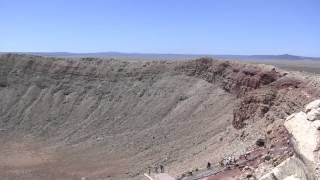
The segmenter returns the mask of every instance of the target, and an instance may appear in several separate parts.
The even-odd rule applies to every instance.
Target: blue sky
[[[320,0],[50,0],[0,0],[0,51],[36,52],[104,52],[108,51],[127,52],[154,53],[214,54],[291,54],[309,56],[320,56]]]

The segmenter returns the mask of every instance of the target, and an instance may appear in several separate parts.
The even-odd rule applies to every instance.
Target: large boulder
[[[289,158],[280,164],[267,174],[260,178],[260,180],[275,180],[282,179],[291,180],[295,179],[308,180],[319,179],[318,173],[320,162],[319,158],[320,140],[320,100],[316,100],[306,105],[304,112],[295,113],[289,116],[286,120],[284,124],[289,133],[292,135],[291,142],[292,142],[295,153],[293,157]]]
[[[313,101],[305,106],[305,111],[306,113],[312,110],[313,109],[315,109],[320,108],[320,99]]]
[[[319,143],[320,135],[318,128],[319,122],[317,121],[308,121],[307,119],[307,115],[303,112],[299,112],[293,116],[289,117],[285,123],[285,126],[290,134],[293,136],[292,141],[293,142],[295,151],[300,154],[303,159],[313,164],[313,163],[317,163],[318,159],[317,156],[318,152],[318,147]]]
[[[288,180],[294,178],[300,180],[309,180],[313,178],[308,174],[310,174],[307,169],[306,167],[301,160],[296,157],[290,157],[274,168],[273,167],[272,171],[266,174],[258,180],[278,180],[282,179],[282,180],[286,179]]]
[[[307,112],[307,118],[309,121],[320,120],[320,108],[315,108],[317,109],[311,109],[311,110]]]

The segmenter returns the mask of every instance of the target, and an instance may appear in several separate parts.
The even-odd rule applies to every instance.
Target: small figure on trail
[[[207,164],[207,169],[211,169],[211,163],[209,161]]]
[[[164,166],[162,165],[160,165],[160,173],[164,173]]]
[[[223,166],[229,168],[231,168],[229,167],[236,164],[236,160],[235,157],[228,156],[230,157],[226,157],[220,162],[221,166]]]

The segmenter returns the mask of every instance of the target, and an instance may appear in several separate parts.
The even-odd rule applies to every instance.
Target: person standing
[[[207,169],[211,169],[211,163],[209,161],[207,164]]]
[[[162,165],[160,165],[160,173],[164,173],[164,166]]]

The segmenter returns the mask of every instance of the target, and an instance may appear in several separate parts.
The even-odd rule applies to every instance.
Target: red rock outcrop
[[[263,118],[272,122],[275,118],[284,118],[284,116],[292,113],[296,110],[301,108],[308,102],[316,98],[318,91],[308,86],[306,81],[293,76],[291,78],[288,73],[273,66],[267,65],[244,64],[235,62],[213,60],[209,58],[203,58],[196,60],[181,64],[181,66],[176,67],[176,71],[181,71],[190,76],[199,77],[211,83],[218,83],[224,90],[237,96],[238,100],[235,105],[234,112],[233,126],[238,129],[244,127],[247,121],[254,121]]]

